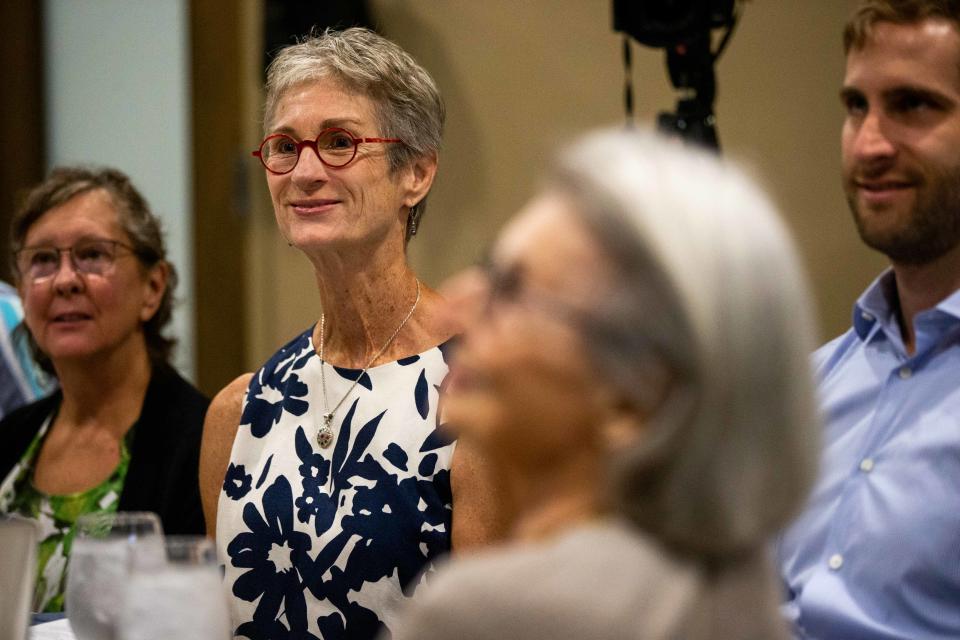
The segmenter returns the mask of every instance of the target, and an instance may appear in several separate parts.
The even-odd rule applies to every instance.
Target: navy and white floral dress
[[[314,348],[311,328],[282,348],[255,374],[249,385],[217,510],[217,549],[224,568],[235,635],[253,640],[371,638],[390,626],[397,608],[418,588],[420,573],[449,548],[451,520],[450,467],[454,446],[437,428],[437,408],[440,384],[448,370],[442,345],[417,355],[370,369],[361,378],[334,416],[335,442],[325,450],[316,445],[316,436],[324,412],[320,359]],[[362,371],[324,365],[328,400],[331,409],[342,398]]]

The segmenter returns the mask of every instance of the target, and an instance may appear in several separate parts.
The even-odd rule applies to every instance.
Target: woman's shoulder
[[[225,478],[234,439],[239,428],[243,399],[253,374],[247,373],[238,377],[217,393],[211,402],[205,418],[200,449],[199,470],[199,484],[208,534],[215,532],[218,497]]]
[[[210,399],[194,385],[182,376],[178,370],[171,365],[163,363],[155,365],[151,377],[151,384],[163,390],[168,394],[175,394],[187,400],[206,405],[210,404]]]
[[[6,415],[0,421],[0,438],[5,440],[11,435],[23,430],[36,431],[42,423],[59,404],[61,400],[61,392],[57,390],[49,395],[17,408]]]
[[[625,628],[637,628],[639,637],[661,637],[645,633],[673,622],[694,598],[699,586],[696,573],[664,558],[660,550],[641,536],[609,522],[580,526],[547,542],[515,544],[485,551],[446,564],[419,594],[404,633],[416,629],[416,635],[399,634],[399,638],[423,637],[424,628],[440,626],[451,637],[482,621],[469,619],[473,612],[481,616],[475,603],[484,602],[482,617],[489,634],[482,637],[523,637],[549,630],[547,637],[566,638],[595,637],[599,638],[632,637],[622,635]]]
[[[299,357],[308,356],[314,354],[313,341],[313,334],[315,325],[311,325],[301,333],[292,338],[273,353],[264,363],[258,371],[274,371],[284,363],[287,363],[294,354]]]
[[[195,426],[197,430],[201,427],[210,402],[209,398],[191,383],[181,376],[179,372],[170,365],[162,363],[154,366],[141,414],[141,420],[161,419],[166,422],[174,421],[182,424]]]
[[[206,421],[209,428],[219,430],[227,428],[234,431],[239,424],[241,413],[242,404],[251,380],[254,374],[249,372],[237,377],[217,393],[211,401],[207,413]]]
[[[59,390],[50,395],[18,408],[5,416],[0,421],[0,479],[17,463],[42,425],[44,421],[55,409],[60,401],[60,394]]]
[[[683,569],[664,552],[646,539],[644,535],[615,520],[601,520],[575,527],[548,540],[540,542],[511,543],[472,554],[462,559],[451,561],[447,568],[448,579],[467,582],[479,587],[487,583],[495,585],[502,581],[504,574],[527,575],[527,587],[530,581],[542,581],[544,585],[568,583],[575,573],[585,577],[596,571],[598,579],[612,569],[624,569],[623,562],[636,569],[642,567],[644,573],[682,573]]]
[[[59,403],[61,399],[61,392],[57,389],[48,395],[21,406],[7,414],[0,420],[0,434],[5,434],[10,429],[15,428],[20,425],[30,424],[34,422],[42,422]]]
[[[450,356],[455,348],[457,337],[452,337],[439,342],[435,342],[423,347],[416,353],[400,357],[390,362],[386,363],[387,366],[392,365],[398,365],[402,368],[407,368],[417,363],[434,366],[442,366],[441,371],[445,372],[449,365]],[[374,369],[382,369],[386,365],[379,365]]]

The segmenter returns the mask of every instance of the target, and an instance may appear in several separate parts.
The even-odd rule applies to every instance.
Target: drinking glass
[[[200,536],[171,536],[166,539],[166,564],[158,568],[135,566],[131,573],[129,586],[117,620],[117,640],[228,640],[231,636],[227,603],[212,541]]]
[[[36,555],[39,533],[39,527],[32,521],[15,517],[0,516],[0,635],[11,638],[25,638],[30,617],[29,612],[34,589],[36,569]]]
[[[128,586],[130,570],[134,564],[145,567],[162,565],[165,560],[161,522],[156,514],[146,512],[87,513],[78,518],[69,560],[65,607],[70,625],[78,640],[115,640],[116,613],[119,609]]]

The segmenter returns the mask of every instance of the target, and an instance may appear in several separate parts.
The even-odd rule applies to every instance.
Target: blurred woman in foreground
[[[745,638],[784,638],[776,606],[778,599],[764,544],[801,505],[813,473],[817,430],[807,358],[812,345],[810,303],[795,250],[769,199],[738,170],[714,158],[647,135],[612,130],[583,139],[563,156],[544,189],[503,232],[485,271],[465,274],[452,286],[451,297],[465,311],[467,331],[453,366],[444,417],[487,454],[518,506],[512,546],[448,565],[423,591],[398,625],[394,638]]]

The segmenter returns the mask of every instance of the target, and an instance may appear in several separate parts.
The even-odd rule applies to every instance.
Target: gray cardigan
[[[776,582],[764,552],[709,575],[702,568],[671,555],[643,534],[618,521],[606,520],[579,526],[543,544],[516,545],[479,554],[449,564],[434,577],[428,576],[395,627],[394,640],[513,640],[672,640],[775,640],[789,637],[778,612]]]

